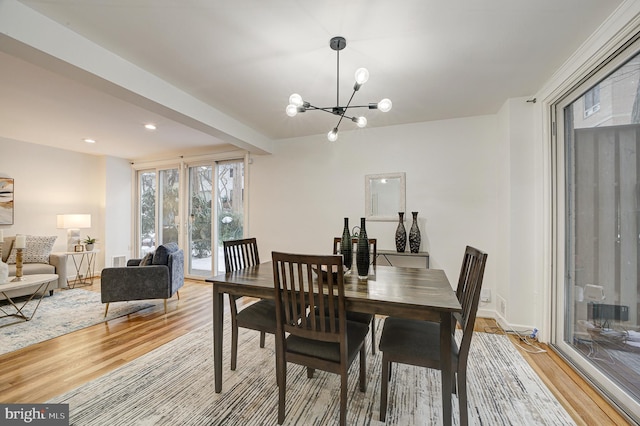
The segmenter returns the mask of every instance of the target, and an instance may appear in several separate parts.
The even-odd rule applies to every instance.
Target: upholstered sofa
[[[67,287],[67,257],[65,253],[50,252],[56,237],[41,237],[26,235],[26,247],[23,253],[23,275],[40,274],[58,274],[58,280],[49,284],[48,289],[51,295],[54,289],[63,288]],[[4,237],[2,244],[2,261],[8,264],[10,276],[15,276],[16,271],[15,256],[15,250],[11,253],[15,243],[15,236]],[[12,298],[32,294],[37,285],[33,289],[29,287],[8,292],[7,295]],[[1,293],[0,300],[6,299]]]
[[[158,247],[154,252],[150,252],[142,259],[130,259],[125,267],[112,267],[103,269],[101,275],[101,297],[102,303],[106,303],[105,316],[108,312],[109,303],[113,302],[152,299],[164,299],[165,314],[167,310],[167,300],[177,293],[184,283],[184,253],[176,243],[168,243]]]

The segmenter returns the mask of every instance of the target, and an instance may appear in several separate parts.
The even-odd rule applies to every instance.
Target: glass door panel
[[[139,233],[138,237],[139,247],[139,251],[136,255],[142,257],[149,252],[155,250],[156,244],[156,229],[155,225],[156,211],[156,172],[155,171],[143,171],[138,174],[139,180],[138,190],[139,192]]]
[[[211,203],[213,195],[213,165],[204,165],[189,167],[189,218],[188,247],[190,247],[189,274],[199,276],[212,276],[212,225],[213,225]]]
[[[179,227],[180,223],[179,216],[179,169],[173,169],[159,170],[159,186],[158,190],[159,204],[160,209],[159,214],[160,222],[158,223],[159,235],[159,244],[163,244],[171,242],[179,243]]]
[[[218,235],[216,247],[217,267],[219,273],[224,272],[224,258],[222,241],[240,239],[244,237],[244,161],[235,160],[237,161],[219,162],[216,167],[217,185],[216,202],[217,206],[217,233]]]

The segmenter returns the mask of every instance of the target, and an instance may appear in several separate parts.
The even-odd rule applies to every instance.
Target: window
[[[589,90],[584,96],[584,119],[599,111],[600,109],[600,85],[598,84]]]

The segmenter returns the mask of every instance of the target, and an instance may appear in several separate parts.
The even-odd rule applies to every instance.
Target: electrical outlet
[[[491,300],[491,290],[489,289],[482,289],[481,292],[480,296],[480,300],[483,302],[490,302]]]
[[[498,305],[498,311],[500,315],[504,318],[506,317],[506,313],[507,305],[506,300],[502,297],[498,295],[497,297]]]

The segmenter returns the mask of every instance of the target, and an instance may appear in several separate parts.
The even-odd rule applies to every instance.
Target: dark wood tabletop
[[[356,273],[345,274],[344,278],[346,306],[348,310],[409,318],[437,321],[441,322],[441,359],[451,359],[451,323],[452,313],[461,311],[461,306],[444,272],[436,269],[412,268],[372,265],[367,280],[359,280]],[[258,265],[237,271],[218,275],[205,280],[213,284],[214,349],[215,393],[222,392],[222,365],[223,293],[270,299],[275,297],[272,262],[266,262]],[[444,424],[451,424],[451,406],[452,378],[451,363],[445,362],[442,371],[443,413]]]

